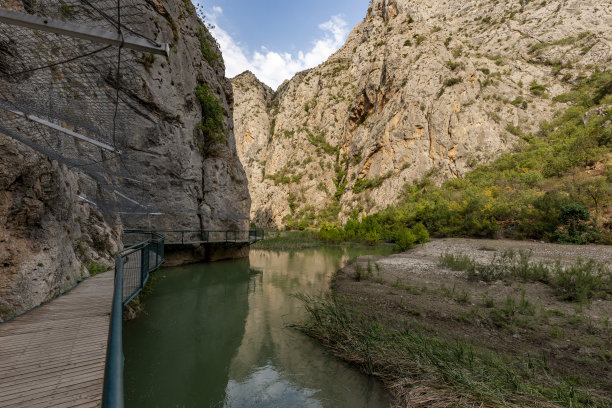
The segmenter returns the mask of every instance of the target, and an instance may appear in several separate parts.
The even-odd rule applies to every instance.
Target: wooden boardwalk
[[[57,407],[97,407],[101,405],[107,341],[114,282],[114,270],[90,278],[69,293],[8,323],[0,324],[0,407],[26,407],[30,408]]]

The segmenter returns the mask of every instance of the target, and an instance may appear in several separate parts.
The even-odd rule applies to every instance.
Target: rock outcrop
[[[129,109],[129,138],[123,139],[121,163],[127,163],[130,172],[145,183],[133,183],[125,178],[106,176],[109,184],[121,186],[121,196],[157,209],[153,214],[143,214],[138,207],[124,209],[104,205],[110,189],[104,190],[83,172],[77,172],[0,133],[0,321],[31,308],[72,287],[78,279],[114,266],[114,253],[121,247],[122,228],[193,229],[248,229],[250,204],[246,175],[237,156],[232,113],[233,97],[230,81],[225,78],[223,61],[217,45],[189,2],[170,0],[148,0],[138,4],[138,16],[143,25],[134,24],[130,27],[150,38],[171,44],[170,56],[166,58],[125,50],[122,58],[130,66],[129,79],[122,83],[121,100]],[[214,141],[199,125],[207,114],[195,89],[204,89],[209,104],[214,104],[220,112]],[[74,88],[86,88],[97,83],[96,93],[108,96],[109,106],[114,97],[113,83],[92,81],[86,84],[73,83]],[[81,117],[90,119],[92,125],[103,129],[104,122],[96,123],[96,114],[87,103],[72,108],[80,110]],[[62,18],[78,18],[79,8],[70,8]],[[244,251],[224,252],[223,257],[242,256]],[[11,3],[11,7],[23,12],[22,6]],[[86,153],[88,146],[78,146]],[[15,83],[15,87],[32,85]],[[114,162],[108,161],[111,171]]]
[[[114,254],[119,248],[120,228],[111,228],[101,213],[87,203],[79,200],[77,196],[79,189],[78,175],[34,152],[27,147],[0,134],[0,321],[31,308],[67,290],[91,273],[104,272],[114,264]]]
[[[609,67],[612,60],[612,5],[596,0],[529,2],[498,3],[492,0],[442,3],[434,0],[372,0],[365,20],[353,29],[345,45],[320,66],[298,74],[274,92],[247,72],[232,80],[235,93],[235,124],[239,154],[248,174],[254,222],[264,225],[297,227],[325,221],[346,220],[351,213],[369,214],[397,201],[405,184],[429,176],[437,182],[458,176],[520,145],[522,133],[536,132],[541,121],[547,120],[566,105],[553,101],[553,97],[569,90],[574,82],[598,67]]]

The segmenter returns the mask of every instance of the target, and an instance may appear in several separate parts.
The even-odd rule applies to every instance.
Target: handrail
[[[184,245],[210,243],[253,243],[264,239],[264,229],[236,230],[199,230],[193,229],[189,230],[171,229],[130,229],[124,231],[125,233],[142,234],[154,233],[167,235],[168,234],[181,234],[176,236],[174,240],[167,236],[165,245]],[[197,234],[199,238],[190,239],[189,234],[193,235]],[[220,239],[214,239],[215,234],[221,237]],[[244,236],[246,239],[239,239],[239,236]]]
[[[164,262],[164,238],[161,234],[150,232],[151,237],[146,241],[127,247],[116,253],[114,290],[112,304],[105,370],[102,403],[103,408],[123,408],[124,404],[123,381],[123,352],[122,339],[123,307],[137,295],[141,292],[149,277],[150,273],[160,267]],[[132,267],[131,272],[137,267],[139,274],[138,285],[131,287],[129,293],[124,294],[124,271],[127,265]],[[155,253],[155,262],[150,263],[152,253]],[[137,253],[141,256],[133,256]]]

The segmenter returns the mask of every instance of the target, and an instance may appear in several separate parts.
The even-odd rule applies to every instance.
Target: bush
[[[604,265],[589,259],[589,261],[580,261],[566,268],[559,268],[552,282],[558,296],[565,300],[583,302],[587,301],[597,296],[602,297],[607,297],[612,295],[612,272]]]
[[[340,242],[344,240],[344,234],[342,228],[337,225],[328,223],[324,223],[321,227],[317,235],[319,239],[330,242]]]
[[[104,265],[100,263],[95,261],[92,261],[87,265],[87,269],[91,277],[101,273],[104,273],[111,269],[111,268]]]
[[[195,94],[200,104],[202,113],[202,120],[196,127],[204,134],[205,140],[205,144],[200,148],[205,152],[210,152],[214,146],[225,142],[227,138],[224,123],[224,116],[225,112],[219,101],[209,90],[208,84],[204,83],[196,84]]]
[[[542,84],[540,84],[535,80],[533,80],[530,85],[530,90],[534,95],[539,96],[543,96],[545,93],[547,89],[546,85]]]
[[[211,41],[215,41],[213,37],[207,32],[204,32],[200,27],[199,31],[199,35],[200,47],[202,55],[206,60],[209,64],[214,65],[218,64],[221,60],[221,56],[214,50],[210,43]]]
[[[561,206],[558,218],[560,226],[559,230],[554,234],[556,241],[562,243],[581,244],[585,244],[593,242],[599,237],[599,232],[597,226],[590,222],[590,214],[588,208],[583,205],[575,203],[571,203],[566,205]]]

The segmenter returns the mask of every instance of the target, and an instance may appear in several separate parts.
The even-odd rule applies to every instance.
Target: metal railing
[[[264,239],[264,230],[260,229],[242,230],[181,230],[158,229],[154,230],[127,230],[125,231],[134,234],[140,234],[153,233],[162,234],[166,237],[165,245],[184,245],[210,243],[218,243],[241,244],[253,243]]]
[[[123,359],[122,337],[123,307],[129,303],[144,287],[151,273],[164,263],[164,236],[154,232],[148,232],[149,239],[126,248],[116,253],[115,282],[112,305],[105,371],[102,406],[106,408],[122,408],[124,404],[123,383]]]

